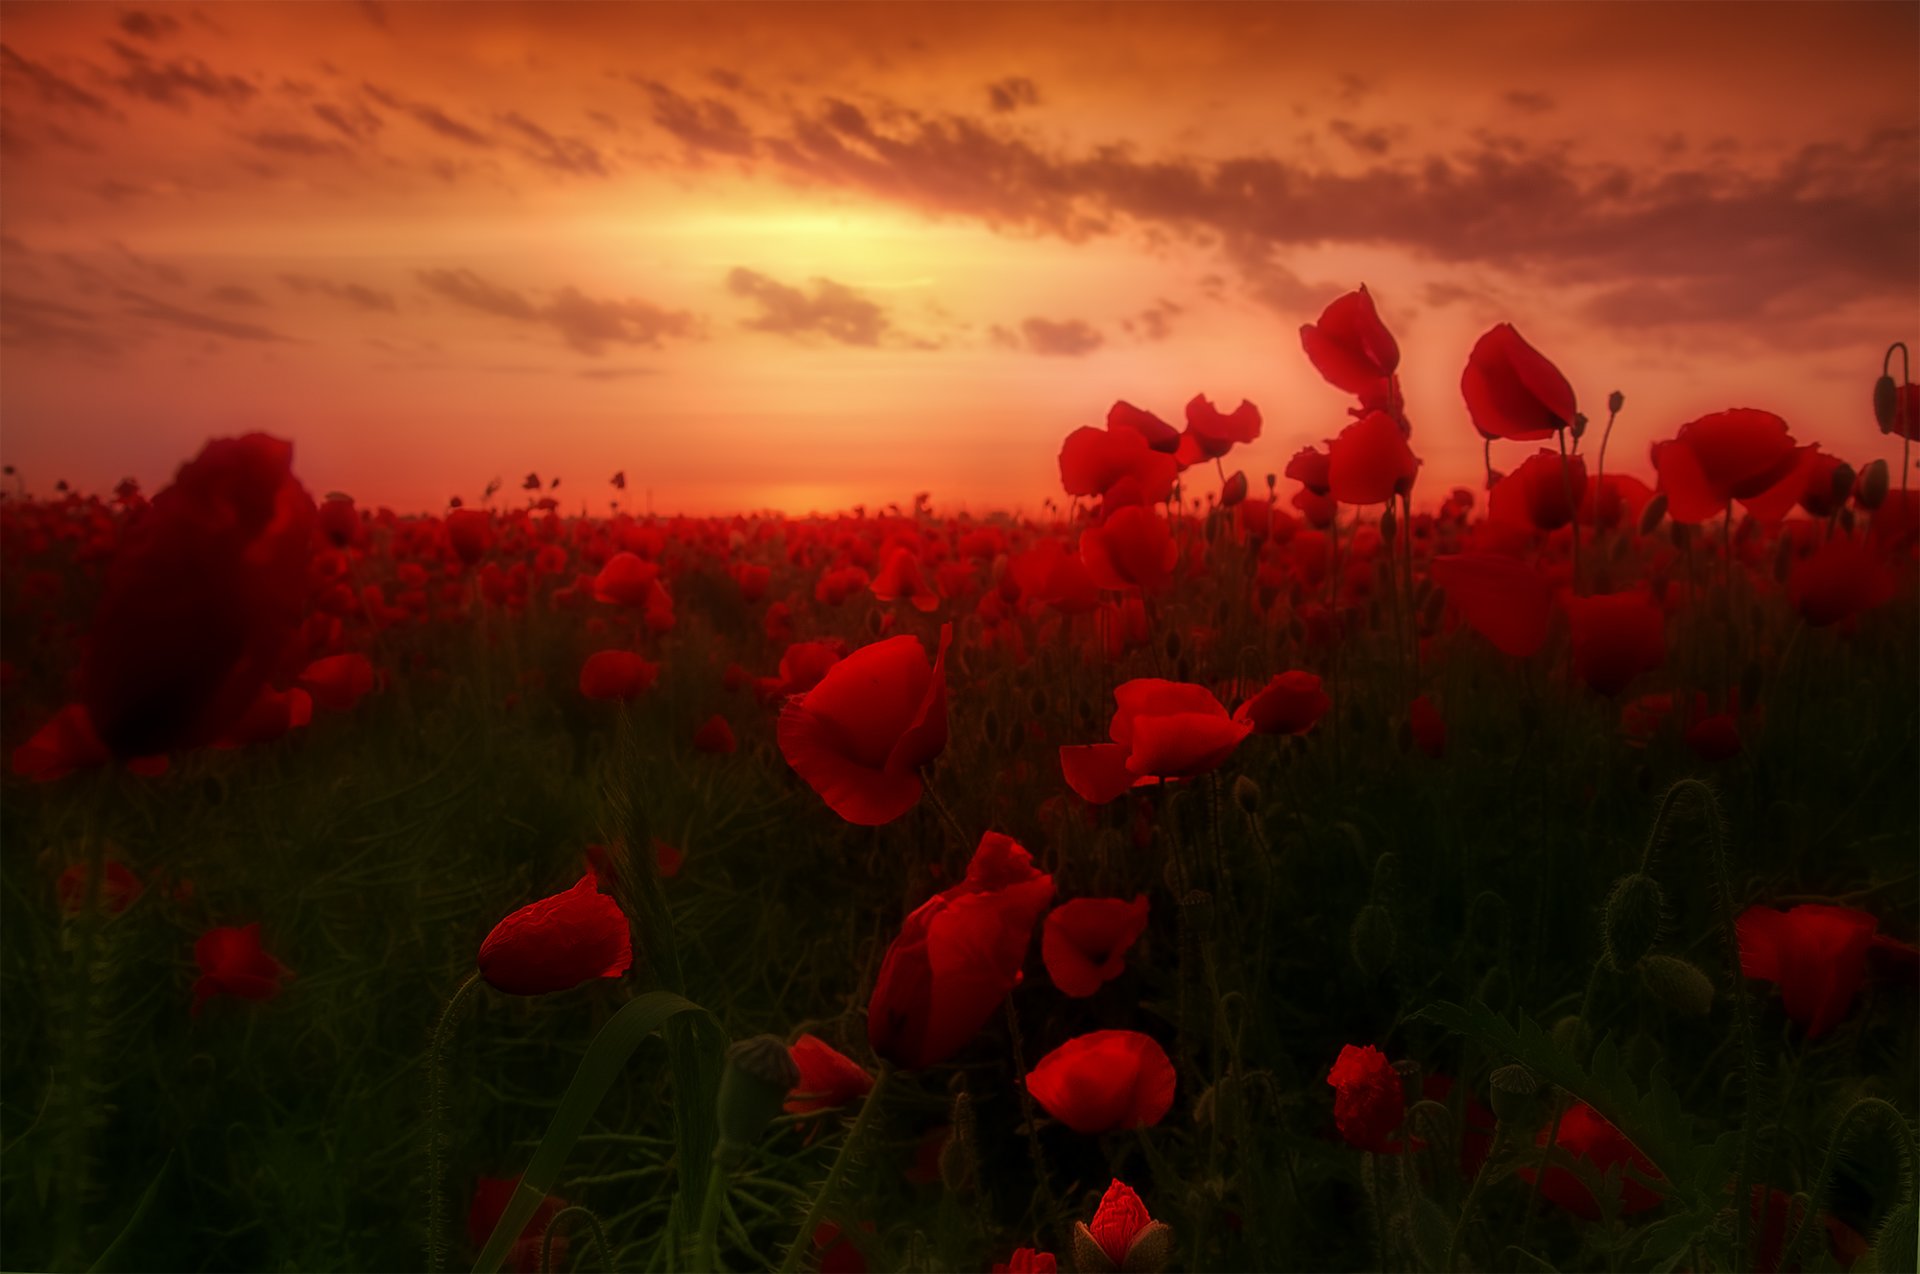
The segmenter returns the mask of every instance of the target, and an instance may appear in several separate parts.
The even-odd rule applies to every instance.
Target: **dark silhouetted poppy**
[[[1474,426],[1485,438],[1529,441],[1545,439],[1574,423],[1577,402],[1573,390],[1559,369],[1529,344],[1510,323],[1499,324],[1482,335],[1474,346],[1462,376],[1461,389]]]
[[[362,528],[353,500],[344,494],[330,493],[317,510],[317,525],[323,536],[336,548],[345,548],[355,543],[360,536]]]
[[[1409,711],[1409,726],[1412,739],[1416,747],[1431,759],[1441,759],[1445,751],[1447,736],[1445,723],[1439,711],[1428,696],[1422,694],[1412,701]]]
[[[1031,1248],[1023,1247],[1015,1250],[1005,1262],[996,1262],[992,1267],[992,1274],[1057,1274],[1058,1267],[1056,1257],[1051,1253]]]
[[[122,914],[145,891],[145,886],[126,865],[116,860],[107,860],[103,867],[99,893],[99,904],[105,915],[114,916]],[[69,918],[78,917],[84,909],[89,875],[86,863],[76,863],[65,869],[56,880],[56,892],[61,912]]]
[[[633,553],[622,551],[608,559],[593,580],[593,596],[600,602],[629,607],[643,607],[647,605],[658,582],[659,567]]]
[[[1865,982],[1868,955],[1878,924],[1876,917],[1864,911],[1822,904],[1801,904],[1783,912],[1763,906],[1750,907],[1736,919],[1743,976],[1777,982],[1787,1016],[1805,1028],[1808,1040],[1819,1038],[1841,1021]]]
[[[1654,444],[1651,455],[1659,475],[1659,490],[1668,497],[1668,516],[1677,523],[1696,524],[1722,514],[1731,500],[1738,500],[1762,522],[1775,522],[1785,517],[1803,492],[1806,478],[1800,470],[1802,456],[1811,450],[1796,446],[1785,420],[1771,412],[1750,408],[1736,408],[1703,416],[1682,426],[1673,440]]]
[[[1409,490],[1420,465],[1395,420],[1383,411],[1372,411],[1346,427],[1329,445],[1328,481],[1330,494],[1338,503],[1360,505],[1383,503],[1391,497]]]
[[[1085,1274],[1111,1274],[1124,1270],[1152,1274],[1164,1268],[1171,1251],[1171,1230],[1165,1223],[1153,1220],[1141,1199],[1133,1189],[1114,1178],[1102,1198],[1090,1224],[1076,1221],[1074,1229],[1075,1267]]]
[[[863,1067],[814,1035],[804,1033],[788,1050],[799,1071],[800,1079],[782,1107],[789,1113],[804,1114],[837,1108],[863,1098],[871,1089],[874,1079]]]
[[[214,928],[201,935],[195,945],[195,957],[200,973],[194,985],[193,1016],[200,1016],[205,1000],[219,996],[262,1002],[279,994],[281,979],[291,976],[290,972],[263,950],[259,936],[260,924],[253,923],[242,927]]]
[[[1103,984],[1119,976],[1125,968],[1125,956],[1146,928],[1149,908],[1147,895],[1141,893],[1130,902],[1116,898],[1078,898],[1059,905],[1047,914],[1043,927],[1042,958],[1053,984],[1066,995],[1076,997],[1092,996]]]
[[[492,547],[493,531],[491,515],[486,510],[457,508],[447,514],[444,525],[449,546],[462,563],[470,567],[478,563]]]
[[[1550,630],[1553,608],[1553,591],[1547,580],[1532,566],[1509,557],[1484,552],[1437,556],[1428,570],[1432,581],[1443,589],[1465,623],[1505,654],[1521,658],[1532,656],[1544,645]]]
[[[96,735],[116,757],[136,757],[210,742],[250,707],[263,683],[278,670],[302,616],[316,515],[313,503],[291,471],[292,444],[261,434],[211,441],[134,520],[110,566],[82,663],[83,700]]]
[[[1176,459],[1182,467],[1225,455],[1236,444],[1251,443],[1259,437],[1263,423],[1258,408],[1244,399],[1230,415],[1220,412],[1205,395],[1196,395],[1186,406],[1187,429],[1182,433]]]
[[[1155,511],[1143,506],[1129,506],[1115,511],[1104,523],[1086,527],[1080,541],[1080,556],[1093,582],[1100,588],[1112,590],[1139,589],[1148,594],[1163,591],[1171,582],[1173,569],[1178,564],[1178,549],[1165,522]]]
[[[1360,1046],[1344,1045],[1326,1080],[1335,1089],[1334,1112],[1336,1126],[1345,1141],[1356,1148],[1379,1154],[1398,1154],[1401,1146],[1394,1136],[1404,1119],[1406,1102],[1402,1078],[1382,1052],[1372,1045]]]
[[[1228,478],[1221,491],[1219,502],[1221,508],[1226,509],[1236,507],[1244,501],[1248,493],[1248,482],[1244,471],[1237,471]]]
[[[1127,1030],[1100,1030],[1074,1038],[1039,1059],[1026,1077],[1026,1088],[1048,1114],[1084,1135],[1155,1125],[1166,1115],[1175,1094],[1175,1072],[1162,1046],[1146,1034]]]
[[[1811,626],[1824,627],[1843,622],[1892,600],[1897,590],[1895,574],[1870,547],[1844,535],[1827,539],[1811,554],[1793,563],[1786,582],[1789,605]]]
[[[599,891],[598,875],[590,870],[570,889],[518,909],[497,924],[482,943],[476,959],[483,980],[504,993],[531,996],[568,990],[595,979],[619,977],[632,966],[631,934],[627,918],[613,898]]]
[[[1598,693],[1612,695],[1624,690],[1637,676],[1661,667],[1666,657],[1664,612],[1644,591],[1635,591],[1584,597],[1568,596],[1562,600],[1570,620],[1572,664],[1575,675]]]
[[[1352,394],[1365,394],[1396,372],[1400,356],[1397,344],[1379,317],[1367,288],[1363,285],[1357,290],[1339,297],[1326,307],[1316,324],[1303,325],[1300,332],[1303,349],[1312,364],[1331,385]]]
[[[1053,877],[1035,870],[1027,850],[1002,834],[989,832],[981,839],[962,882],[928,900],[909,915],[884,958],[868,1011],[869,1042],[877,1055],[905,1069],[923,1069],[945,1061],[966,1044],[997,1009],[1018,980],[1035,924],[1053,899]]]
[[[605,701],[631,699],[652,687],[661,667],[632,652],[621,650],[603,650],[591,654],[583,663],[579,681],[579,692],[586,698]]]
[[[367,656],[357,653],[348,653],[321,658],[310,663],[297,677],[297,684],[312,696],[314,703],[333,711],[348,711],[374,687],[374,670]]]
[[[1563,1113],[1554,1146],[1574,1158],[1586,1160],[1596,1174],[1603,1176],[1615,1165],[1626,1164],[1646,1180],[1662,1180],[1652,1162],[1609,1122],[1584,1102],[1576,1102]],[[1600,1205],[1586,1185],[1567,1168],[1552,1165],[1539,1184],[1539,1194],[1568,1211],[1589,1221],[1601,1220]],[[1661,1196],[1628,1172],[1621,1176],[1618,1215],[1629,1216],[1660,1206]],[[1520,1168],[1517,1175],[1529,1183],[1536,1181],[1536,1169],[1529,1166]],[[1543,1127],[1535,1139],[1535,1146],[1546,1146],[1549,1129]]]
[[[945,660],[952,636],[951,624],[942,626],[938,651],[931,665],[917,637],[897,636],[864,647],[835,663],[805,695],[790,699],[780,714],[776,734],[787,763],[842,817],[859,825],[876,826],[892,821],[911,809],[923,792],[919,769],[943,752],[947,739]]]
[[[476,1184],[467,1219],[467,1231],[470,1244],[476,1252],[484,1248],[507,1208],[518,1186],[520,1177],[508,1179],[480,1178]],[[546,1232],[557,1214],[569,1205],[565,1199],[548,1194],[535,1211],[508,1251],[503,1267],[521,1274],[538,1274],[542,1267],[541,1255]],[[556,1269],[564,1262],[569,1241],[563,1236],[555,1236],[549,1258]]]
[[[1565,461],[1552,449],[1540,449],[1517,468],[1500,479],[1489,494],[1489,517],[1547,533],[1570,524],[1585,495],[1587,480],[1585,461],[1577,455]]]
[[[1252,725],[1255,733],[1266,735],[1302,734],[1311,729],[1330,707],[1331,702],[1318,675],[1298,670],[1290,670],[1275,676],[1259,691],[1240,705],[1234,713],[1234,721]]]

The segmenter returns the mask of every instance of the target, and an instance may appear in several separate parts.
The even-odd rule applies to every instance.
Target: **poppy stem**
[[[540,1269],[549,1272],[552,1268],[552,1249],[560,1233],[562,1221],[576,1215],[582,1217],[594,1243],[602,1264],[610,1268],[614,1265],[613,1251],[610,1247],[600,1220],[590,1209],[579,1205],[573,1205],[557,1211],[546,1226],[542,1239]]]
[[[95,998],[95,956],[103,921],[101,898],[106,856],[105,839],[94,826],[93,812],[110,789],[114,768],[110,762],[101,775],[96,801],[88,803],[84,834],[87,847],[87,873],[76,944],[76,971],[61,1106],[63,1116],[59,1122],[61,1171],[59,1176],[61,1193],[56,1232],[61,1266],[77,1267],[90,1263],[84,1252],[84,1219],[90,1116],[87,1105],[92,1072]]]
[[[965,831],[955,815],[938,794],[932,785],[930,775],[923,774],[923,789],[954,839],[957,846],[963,854],[968,850],[968,843]]]
[[[1582,597],[1581,546],[1579,508],[1574,496],[1566,437],[1568,431],[1564,427],[1556,432],[1560,454],[1563,489],[1570,515],[1574,595]]]
[[[427,1219],[428,1270],[434,1274],[444,1269],[448,1251],[446,1236],[445,1152],[447,1109],[447,1053],[460,1011],[479,984],[480,974],[476,968],[459,986],[445,1005],[433,1032],[428,1058],[429,1102],[427,1132],[428,1213]]]
[[[1497,1120],[1488,1153],[1478,1167],[1451,1235],[1442,1269],[1445,1274],[1452,1274],[1458,1267],[1458,1256],[1463,1239],[1471,1221],[1480,1196],[1489,1174],[1488,1169],[1500,1156],[1508,1128],[1507,1122]]]
[[[811,1246],[812,1236],[825,1216],[833,1195],[845,1174],[856,1147],[862,1140],[892,1073],[892,1068],[883,1061],[852,1126],[844,1139],[829,1170],[827,1178],[813,1198],[794,1241],[789,1247],[779,1267],[779,1274],[792,1274],[799,1269],[803,1252]]]

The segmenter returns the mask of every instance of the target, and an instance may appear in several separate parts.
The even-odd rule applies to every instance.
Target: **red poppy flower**
[[[106,764],[112,757],[94,732],[85,707],[77,703],[64,706],[26,741],[15,748],[9,761],[12,771],[35,782],[51,782],[79,770]]]
[[[335,711],[348,711],[374,687],[374,671],[370,660],[364,654],[348,653],[326,657],[313,661],[298,675],[297,684],[312,696],[313,701],[324,708]]]
[[[677,876],[684,864],[684,854],[680,849],[656,837],[652,843],[657,872],[662,879],[671,879]],[[589,847],[590,855],[593,847]]]
[[[249,709],[237,720],[229,725],[222,737],[214,741],[213,748],[227,750],[276,742],[292,730],[311,724],[312,698],[304,689],[277,691],[269,687],[262,687]]]
[[[1126,682],[1114,690],[1117,707],[1108,731],[1113,743],[1060,748],[1063,775],[1076,793],[1093,804],[1111,801],[1136,783],[1154,779],[1187,778],[1216,769],[1253,730],[1252,723],[1234,720],[1206,687],[1147,677]]]
[[[877,1055],[905,1069],[922,1069],[941,1063],[963,1047],[996,1010],[1018,980],[1034,926],[1053,899],[1053,877],[1035,870],[1028,852],[1005,835],[989,832],[981,839],[962,882],[928,900],[908,916],[883,961],[868,1012],[869,1041]]]
[[[1892,600],[1898,588],[1892,571],[1871,547],[1843,535],[1825,540],[1811,555],[1794,562],[1787,579],[1787,595],[1790,606],[1811,626],[1823,627],[1846,621]]]
[[[1076,1268],[1085,1271],[1109,1274],[1113,1271],[1164,1267],[1165,1252],[1150,1254],[1150,1249],[1168,1243],[1170,1227],[1153,1219],[1135,1191],[1115,1178],[1101,1199],[1091,1223],[1075,1222]]]
[[[1138,505],[1119,509],[1102,524],[1089,526],[1081,533],[1080,556],[1093,582],[1100,588],[1112,590],[1140,589],[1144,593],[1158,593],[1169,586],[1179,553],[1165,521],[1152,509]]]
[[[1462,376],[1461,389],[1473,423],[1486,439],[1542,440],[1575,423],[1576,401],[1572,388],[1558,368],[1521,337],[1510,323],[1499,324],[1481,336],[1474,346]]]
[[[1735,712],[1728,711],[1715,714],[1698,716],[1683,733],[1683,741],[1697,755],[1710,763],[1728,759],[1740,753],[1743,747]]]
[[[1320,493],[1304,487],[1291,497],[1291,504],[1297,509],[1312,527],[1323,530],[1331,526],[1338,516],[1338,503],[1330,493]]]
[[[1066,615],[1091,612],[1100,605],[1097,585],[1083,558],[1077,553],[1069,552],[1057,539],[1043,540],[1029,550],[1010,559],[1008,573],[1026,599],[1051,606]],[[1096,552],[1106,552],[1104,544]],[[1127,586],[1123,583],[1114,586],[1120,589]],[[1129,543],[1122,547],[1137,548]]]
[[[278,961],[264,952],[260,940],[258,922],[241,927],[214,928],[204,933],[195,944],[195,956],[200,974],[194,985],[193,1016],[199,1016],[205,1001],[217,995],[253,1001],[264,1001],[278,994],[281,980],[292,975]]]
[[[719,714],[715,714],[695,730],[692,743],[695,750],[703,753],[729,755],[735,752],[737,745],[735,734],[725,717]]]
[[[1349,1145],[1374,1153],[1399,1153],[1400,1145],[1394,1137],[1405,1117],[1405,1096],[1402,1078],[1382,1052],[1373,1046],[1344,1045],[1326,1080],[1335,1090],[1334,1113],[1336,1126]]]
[[[1056,1257],[1051,1253],[1023,1247],[1014,1251],[1005,1262],[996,1262],[992,1268],[992,1274],[1057,1274],[1058,1267]]]
[[[790,1114],[805,1114],[842,1107],[862,1098],[871,1090],[873,1078],[864,1068],[813,1034],[803,1034],[788,1050],[799,1071],[800,1079],[782,1107]]]
[[[1182,467],[1223,456],[1237,443],[1251,443],[1260,436],[1262,421],[1258,408],[1244,399],[1230,415],[1221,413],[1205,395],[1196,395],[1186,406],[1187,429],[1182,434],[1175,458]]]
[[[1219,501],[1220,507],[1224,509],[1236,507],[1244,501],[1248,493],[1248,479],[1243,471],[1236,471],[1223,485]]]
[[[579,691],[584,697],[595,700],[625,700],[633,698],[650,688],[658,677],[660,666],[650,662],[633,652],[622,650],[602,650],[592,654],[583,663],[579,681]]]
[[[1330,487],[1329,467],[1330,461],[1328,454],[1316,448],[1309,447],[1300,449],[1289,461],[1283,476],[1299,482],[1310,492],[1323,496],[1328,494]]]
[[[1486,553],[1470,553],[1435,557],[1429,569],[1430,578],[1443,589],[1464,622],[1506,655],[1527,658],[1543,647],[1549,633],[1553,610],[1553,592],[1547,580],[1532,566],[1509,557]]]
[[[1661,667],[1666,655],[1664,612],[1644,591],[1563,598],[1570,622],[1572,662],[1575,675],[1599,694],[1614,695],[1627,687],[1638,675]]]
[[[787,702],[777,722],[777,740],[788,763],[841,817],[859,825],[878,826],[901,816],[916,804],[923,788],[919,770],[943,752],[947,739],[945,661],[953,632],[949,623],[942,626],[938,651],[930,666],[918,637],[898,636],[868,645],[834,664],[810,691]]]
[[[1642,1177],[1653,1181],[1662,1179],[1650,1160],[1608,1121],[1583,1102],[1576,1102],[1563,1113],[1554,1145],[1574,1158],[1587,1160],[1596,1173],[1603,1176],[1617,1164],[1627,1164]],[[1602,1219],[1599,1204],[1587,1186],[1566,1167],[1550,1166],[1539,1186],[1540,1195],[1578,1216],[1591,1221]],[[1622,1175],[1617,1214],[1625,1217],[1660,1206],[1661,1196],[1630,1174]],[[1532,1184],[1538,1172],[1532,1166],[1520,1168],[1517,1175]],[[1535,1139],[1535,1146],[1545,1147],[1549,1129],[1543,1127]]]
[[[911,549],[900,547],[891,553],[881,571],[871,582],[871,590],[876,599],[882,601],[906,601],[922,612],[931,612],[939,605],[939,595],[925,580],[919,559]]]
[[[1065,440],[1058,458],[1063,489],[1072,496],[1104,496],[1117,490],[1122,492],[1124,502],[1157,504],[1169,497],[1180,466],[1172,456],[1153,449],[1143,434],[1131,428],[1101,430],[1087,426],[1071,432]]]
[[[785,694],[802,694],[812,689],[842,657],[838,642],[820,641],[808,641],[791,644],[784,652],[779,665],[779,680]]]
[[[1140,434],[1146,441],[1151,450],[1171,454],[1179,449],[1180,432],[1159,417],[1122,400],[1114,402],[1107,415],[1107,427],[1109,431],[1131,430]]]
[[[277,671],[303,612],[316,513],[312,501],[291,471],[292,444],[261,434],[211,441],[134,520],[110,566],[82,661],[83,700],[98,739],[117,757],[142,756],[212,741],[248,708],[266,679]]]
[[[492,547],[493,535],[491,516],[486,510],[460,508],[449,512],[443,522],[449,545],[461,562],[470,567],[476,564]]]
[[[1585,523],[1607,529],[1637,526],[1642,513],[1654,492],[1640,479],[1627,475],[1608,473],[1587,485],[1582,502],[1581,518]]]
[[[507,1208],[518,1186],[520,1177],[508,1179],[480,1178],[476,1184],[467,1220],[469,1242],[476,1252],[484,1248]],[[546,1232],[555,1215],[569,1205],[560,1197],[547,1195],[510,1248],[503,1266],[522,1274],[538,1274],[542,1268],[541,1254]],[[551,1262],[556,1269],[562,1267],[568,1243],[564,1236],[556,1236],[551,1249]]]
[[[317,514],[317,527],[328,542],[336,548],[345,548],[356,542],[363,529],[352,498],[336,492],[328,495],[319,507]]]
[[[1053,984],[1066,995],[1076,997],[1092,996],[1103,984],[1119,976],[1125,967],[1125,956],[1147,927],[1149,906],[1147,895],[1141,893],[1131,902],[1116,898],[1077,898],[1064,903],[1047,913],[1043,929],[1042,958]]]
[[[1838,512],[1852,492],[1853,472],[1840,458],[1821,452],[1816,444],[1808,448],[1798,468],[1804,479],[1797,498],[1798,505],[1812,517],[1824,519]]]
[[[1322,680],[1318,675],[1298,670],[1291,670],[1275,676],[1259,691],[1240,705],[1234,713],[1234,721],[1253,725],[1253,732],[1264,735],[1301,735],[1311,729],[1330,707],[1331,700],[1322,687]]]
[[[1762,522],[1775,522],[1785,517],[1804,490],[1806,478],[1800,467],[1803,454],[1811,450],[1796,446],[1785,421],[1773,412],[1749,408],[1736,408],[1701,417],[1682,426],[1673,440],[1654,444],[1651,455],[1659,475],[1659,489],[1668,496],[1668,516],[1677,523],[1695,524],[1720,515],[1731,501],[1738,500]]]
[[[1587,480],[1585,460],[1577,456],[1569,457],[1563,469],[1562,458],[1555,450],[1542,448],[1497,482],[1489,496],[1489,518],[1512,525],[1527,526],[1542,532],[1551,532],[1569,524],[1585,495]]]
[[[129,868],[117,860],[108,860],[103,867],[99,893],[100,906],[107,916],[121,915],[145,891],[145,886]],[[78,917],[84,909],[89,875],[86,863],[76,863],[65,869],[55,882],[60,911],[69,918]]]
[[[1859,910],[1820,904],[1802,904],[1783,912],[1762,906],[1750,907],[1736,919],[1743,976],[1777,982],[1787,1016],[1804,1027],[1809,1041],[1826,1033],[1844,1017],[1865,981],[1867,956],[1879,922],[1872,914]]]
[[[1410,489],[1420,464],[1393,417],[1382,411],[1373,411],[1346,427],[1329,445],[1328,482],[1331,496],[1341,504],[1379,504]]]
[[[1409,713],[1409,725],[1412,738],[1419,750],[1432,759],[1441,759],[1445,750],[1447,734],[1444,720],[1436,707],[1428,696],[1420,695],[1411,702]]]
[[[597,873],[590,871],[568,890],[522,907],[499,922],[482,943],[476,958],[481,975],[489,984],[504,993],[531,996],[569,990],[594,979],[620,977],[632,963],[631,933],[627,918],[613,898],[599,891]]]
[[[1300,331],[1304,351],[1314,366],[1329,383],[1348,393],[1361,394],[1373,390],[1381,380],[1391,377],[1397,369],[1400,355],[1397,344],[1379,317],[1369,292],[1363,284],[1358,290],[1339,297],[1327,306],[1316,324],[1303,325]]]
[[[622,551],[609,558],[592,581],[595,600],[620,606],[641,607],[647,604],[658,581],[659,567],[631,552]]]
[[[1149,1036],[1129,1030],[1101,1030],[1074,1038],[1038,1060],[1025,1080],[1028,1091],[1049,1114],[1077,1132],[1087,1134],[1155,1125],[1172,1106],[1176,1074],[1162,1047]]]

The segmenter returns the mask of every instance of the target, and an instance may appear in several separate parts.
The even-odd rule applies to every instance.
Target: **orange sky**
[[[1647,473],[1646,445],[1696,415],[1735,405],[1777,410],[1801,438],[1857,461],[1892,454],[1871,424],[1870,389],[1887,341],[1920,337],[1920,7],[1912,4],[1067,6],[1,5],[0,452],[42,493],[59,477],[98,490],[131,473],[152,490],[209,435],[259,427],[297,439],[296,468],[310,488],[418,510],[533,471],[562,477],[563,505],[603,507],[616,468],[661,511],[834,508],[934,493],[934,508],[1027,508],[1056,493],[1059,440],[1123,397],[1175,421],[1193,393],[1260,404],[1266,436],[1230,459],[1258,479],[1342,424],[1346,400],[1306,364],[1296,331],[1336,295],[1365,280],[1397,338],[1426,499],[1479,472],[1479,445],[1458,394],[1459,371],[1478,332],[1507,319],[1566,371],[1590,415],[1616,387],[1628,396],[1607,465]]]

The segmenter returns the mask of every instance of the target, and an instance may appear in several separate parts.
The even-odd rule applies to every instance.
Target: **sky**
[[[657,512],[826,511],[931,496],[934,510],[1037,510],[1058,488],[1059,441],[1122,398],[1178,424],[1193,395],[1260,406],[1265,434],[1227,458],[1255,482],[1345,424],[1348,398],[1319,380],[1297,333],[1338,295],[1365,282],[1397,339],[1424,500],[1479,479],[1482,450],[1458,391],[1467,351],[1486,328],[1506,320],[1563,369],[1596,425],[1614,388],[1626,395],[1606,466],[1651,476],[1646,447],[1700,414],[1742,405],[1778,411],[1800,439],[1856,462],[1895,456],[1871,420],[1871,387],[1889,341],[1920,342],[1920,4],[1075,4],[1065,5],[0,4],[0,452],[29,490],[106,488],[128,475],[153,491],[209,437],[260,429],[296,440],[295,470],[311,490],[419,512],[539,473],[566,510],[605,511],[615,470]],[[1531,447],[1506,443],[1494,463],[1511,469]]]

